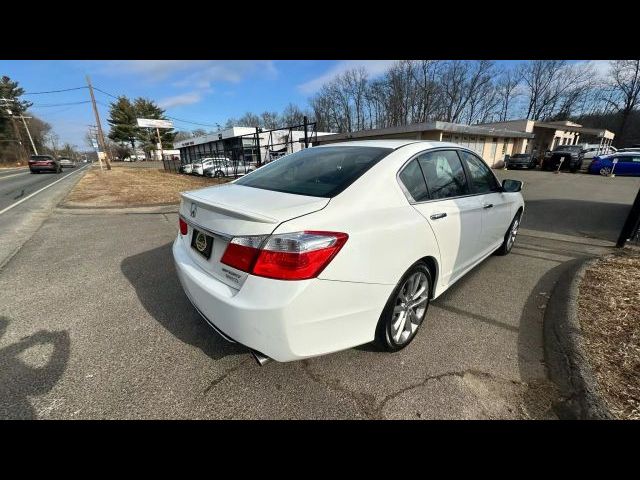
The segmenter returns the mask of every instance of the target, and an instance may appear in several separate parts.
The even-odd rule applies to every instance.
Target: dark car
[[[61,173],[62,169],[60,162],[50,155],[31,155],[29,162],[29,168],[32,173],[48,172]]]
[[[520,168],[525,168],[532,169],[537,166],[537,160],[532,154],[528,153],[521,154],[515,154],[505,159],[505,166],[507,169]]]
[[[599,156],[595,158],[589,167],[589,173],[607,176],[611,174],[623,176],[640,176],[640,152],[618,152],[614,154]]]
[[[553,151],[548,153],[542,160],[541,167],[544,170],[568,170],[575,173],[580,167],[582,160],[581,155],[582,147],[578,145],[558,145]]]

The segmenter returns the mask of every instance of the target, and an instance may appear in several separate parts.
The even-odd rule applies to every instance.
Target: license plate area
[[[208,260],[210,259],[213,247],[213,242],[214,240],[212,236],[207,235],[203,232],[193,228],[191,243],[192,248],[206,259]]]

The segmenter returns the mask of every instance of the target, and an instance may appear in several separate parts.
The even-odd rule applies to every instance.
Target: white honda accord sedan
[[[179,233],[172,248],[178,275],[186,294],[200,314],[224,338],[247,346],[261,364],[270,359],[289,361],[330,353],[374,341],[381,348],[393,352],[410,344],[425,319],[429,303],[480,262],[493,253],[506,254],[512,249],[524,208],[520,181],[508,180],[500,183],[485,162],[472,151],[452,143],[404,140],[374,140],[332,144],[305,149],[272,162],[231,183],[183,193],[179,218]]]

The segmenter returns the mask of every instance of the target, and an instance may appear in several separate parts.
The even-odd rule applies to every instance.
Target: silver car
[[[76,166],[76,162],[70,159],[65,157],[61,157],[59,160],[60,164],[62,168],[75,168]]]
[[[210,166],[204,169],[204,176],[219,178],[226,177],[242,176],[253,171],[257,167],[253,164],[245,164],[238,162],[233,162],[229,160],[224,161],[216,161]]]

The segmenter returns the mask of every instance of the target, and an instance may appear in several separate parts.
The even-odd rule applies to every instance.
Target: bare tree
[[[619,135],[620,141],[624,141],[629,117],[638,104],[640,96],[640,60],[617,60],[611,62],[611,66],[609,83],[611,86],[612,96],[607,100],[620,112],[621,118],[620,122]]]
[[[277,112],[270,112],[266,111],[261,114],[261,125],[268,129],[275,129],[279,127],[281,121],[279,116]]]
[[[518,88],[520,85],[522,78],[518,71],[519,70],[509,69],[503,72],[497,82],[496,86],[499,103],[499,121],[504,122],[509,118],[510,110],[515,99],[519,95]]]

